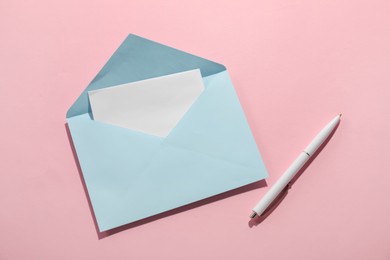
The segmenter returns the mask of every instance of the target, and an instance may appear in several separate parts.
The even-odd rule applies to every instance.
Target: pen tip
[[[257,213],[253,211],[250,216],[251,219],[252,217],[252,219],[256,217],[257,215]]]
[[[342,117],[342,113],[339,114],[340,118]]]

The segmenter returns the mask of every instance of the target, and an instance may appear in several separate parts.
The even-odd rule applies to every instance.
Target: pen
[[[275,199],[281,192],[290,183],[293,178],[297,173],[305,164],[308,160],[318,149],[330,135],[339,123],[342,114],[339,114],[323,128],[306,148],[290,166],[271,188],[269,190],[253,209],[250,218],[254,218],[257,216],[261,216]]]

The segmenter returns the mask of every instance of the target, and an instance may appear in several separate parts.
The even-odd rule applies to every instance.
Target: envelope
[[[135,35],[130,34],[112,56],[67,112],[67,121],[98,226],[100,232],[105,231],[216,195],[263,179],[268,175],[260,154],[227,71],[223,65],[190,54]],[[122,85],[194,70],[199,71],[204,88],[187,108],[182,116],[162,135],[129,128],[102,120],[94,120],[88,93]]]

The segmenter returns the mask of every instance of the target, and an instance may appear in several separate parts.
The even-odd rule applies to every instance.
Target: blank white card
[[[88,93],[94,120],[161,137],[166,137],[176,125],[204,90],[204,87],[200,71],[201,70],[198,69],[149,79],[96,90],[90,91]]]

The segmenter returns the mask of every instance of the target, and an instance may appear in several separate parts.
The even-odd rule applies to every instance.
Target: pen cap
[[[310,156],[314,154],[317,150],[329,136],[338,124],[340,121],[340,119],[341,115],[338,115],[322,129],[308,146],[304,150],[306,153],[310,155]]]

